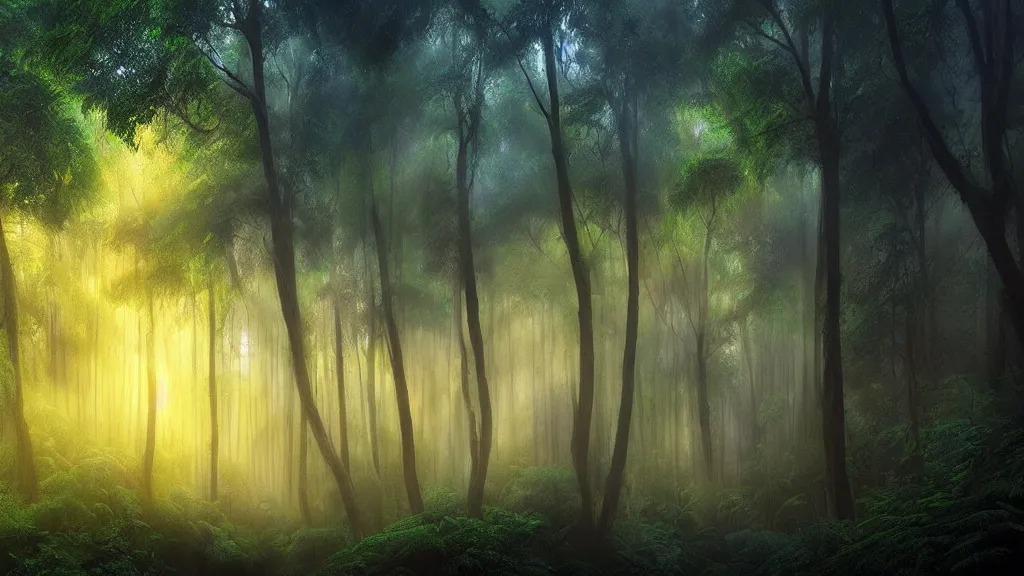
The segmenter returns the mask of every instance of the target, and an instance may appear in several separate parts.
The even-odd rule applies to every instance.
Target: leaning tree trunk
[[[219,428],[218,423],[218,399],[216,381],[216,332],[215,295],[213,275],[211,272],[209,280],[208,293],[209,353],[208,363],[209,367],[208,383],[209,389],[209,405],[211,432],[210,443],[210,495],[211,501],[216,501],[218,497]]]
[[[240,26],[249,46],[252,61],[253,91],[249,96],[256,122],[261,161],[267,186],[275,279],[289,342],[296,385],[302,410],[321,454],[331,471],[341,495],[349,523],[357,538],[364,536],[367,531],[349,471],[335,451],[312,394],[297,290],[293,227],[291,202],[280,184],[274,158],[265,87],[261,3],[253,2],[246,19]]]
[[[157,397],[157,386],[155,352],[155,321],[153,309],[153,298],[151,292],[147,297],[148,333],[146,339],[146,369],[147,391],[147,408],[146,441],[143,462],[143,475],[142,482],[144,495],[151,502],[154,496],[153,483],[153,473],[155,457]]]
[[[16,292],[16,281],[3,227],[0,218],[0,275],[2,273],[3,307],[9,355],[13,374],[13,399],[12,408],[15,432],[17,469],[16,478],[18,489],[29,502],[35,501],[38,494],[38,483],[34,466],[33,447],[24,410],[23,384],[20,365],[19,334]]]
[[[342,462],[346,469],[350,469],[350,454],[348,437],[347,410],[345,391],[345,382],[343,348],[343,339],[340,306],[340,299],[337,293],[337,287],[334,288],[333,307],[335,338],[335,351],[337,384],[339,403],[340,454]]]
[[[388,269],[386,241],[375,200],[371,199],[371,217],[378,259],[384,317],[390,347],[392,368],[394,378],[400,430],[404,481],[411,509],[414,514],[422,513],[424,507],[416,467],[416,459],[413,427],[406,374],[400,336],[394,314],[391,285]]]
[[[542,38],[546,77],[549,93],[549,109],[546,113],[556,174],[561,225],[572,271],[578,299],[579,347],[579,395],[574,418],[571,446],[574,469],[581,496],[580,526],[585,533],[592,531],[594,526],[593,509],[593,494],[589,479],[589,461],[590,435],[594,401],[594,339],[592,298],[589,274],[582,253],[573,210],[573,193],[569,176],[567,156],[560,119],[560,104],[553,34],[549,26]]]
[[[470,192],[468,161],[468,149],[474,138],[480,118],[480,108],[478,103],[472,106],[470,125],[466,127],[461,110],[461,98],[457,96],[459,135],[459,145],[456,164],[456,174],[459,258],[461,282],[464,290],[467,320],[470,342],[473,352],[480,410],[480,432],[475,471],[471,475],[468,497],[468,511],[471,516],[482,517],[483,498],[493,434],[493,418],[489,387],[485,367],[485,354],[480,317],[479,302],[473,255],[471,235]],[[477,96],[482,100],[482,93]]]
[[[639,314],[639,250],[637,204],[638,188],[636,163],[637,147],[636,104],[634,100],[632,112],[625,102],[619,115],[618,136],[625,186],[625,204],[627,272],[627,297],[625,341],[622,366],[622,386],[618,418],[613,450],[598,527],[601,537],[607,536],[618,509],[623,486],[635,392],[635,375]]]

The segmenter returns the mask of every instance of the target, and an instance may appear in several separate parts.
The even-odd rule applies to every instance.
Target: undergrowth
[[[343,525],[303,527],[271,515],[250,521],[227,516],[219,507],[178,488],[151,503],[142,502],[132,480],[133,468],[117,454],[97,451],[79,454],[65,467],[45,463],[38,502],[26,505],[6,484],[0,484],[0,573],[13,575],[156,574],[296,575],[301,574],[755,574],[759,575],[812,574],[999,574],[1024,565],[1024,431],[1012,424],[984,425],[965,420],[948,422],[925,430],[924,466],[914,474],[902,473],[883,485],[858,491],[858,521],[839,523],[818,519],[802,520],[808,509],[800,507],[809,488],[790,478],[702,496],[690,486],[668,487],[657,493],[632,494],[599,557],[589,548],[585,554],[568,535],[579,506],[572,471],[559,468],[517,468],[497,472],[488,484],[487,506],[483,519],[466,518],[464,497],[440,486],[425,489],[426,511],[392,524],[379,533],[355,543]]]

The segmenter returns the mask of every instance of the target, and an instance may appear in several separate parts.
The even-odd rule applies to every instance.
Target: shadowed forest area
[[[0,406],[0,574],[62,574],[979,574],[1018,573],[1024,562],[1024,3],[1012,0],[0,0]]]

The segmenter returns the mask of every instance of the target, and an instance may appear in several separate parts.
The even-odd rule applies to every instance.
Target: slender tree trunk
[[[461,112],[461,93],[456,96],[458,113],[459,141],[456,163],[457,210],[459,238],[459,258],[461,282],[464,289],[467,320],[470,342],[473,352],[480,410],[480,435],[475,470],[471,474],[468,498],[468,513],[474,517],[481,517],[485,483],[490,455],[493,431],[493,416],[485,365],[485,352],[480,317],[479,302],[472,247],[470,200],[470,180],[468,162],[469,146],[474,143],[480,119],[480,106],[483,95],[478,76],[479,89],[474,103],[470,105],[470,119],[468,127]],[[460,323],[460,345],[464,346],[462,340]],[[463,361],[465,361],[465,350],[463,349]]]
[[[468,437],[470,456],[470,491],[478,482],[476,477],[479,471],[478,461],[480,452],[478,431],[469,382],[470,376],[469,370],[468,355],[462,330],[462,297],[460,284],[457,279],[454,283],[453,299],[453,312],[455,328],[458,333],[458,338],[460,358],[460,374],[461,394],[467,417]]]
[[[639,249],[637,203],[638,192],[637,161],[637,104],[634,99],[631,107],[626,99],[619,114],[618,135],[625,189],[626,246],[627,268],[627,294],[625,340],[622,365],[622,389],[613,451],[599,523],[599,533],[603,538],[608,534],[617,511],[623,487],[633,409],[635,389],[635,376],[639,315]]]
[[[372,461],[376,475],[380,478],[380,467],[376,396],[376,368],[377,328],[377,312],[372,280],[368,274],[367,279],[369,285],[367,306],[368,310],[367,378],[367,399],[369,436]]]
[[[347,404],[346,404],[342,325],[341,321],[340,300],[335,286],[333,298],[333,313],[335,337],[335,354],[339,409],[339,424],[341,459],[346,469],[350,469],[350,453],[348,437]]]
[[[0,273],[2,277],[4,320],[7,337],[8,350],[13,376],[13,397],[12,408],[15,432],[16,448],[16,477],[18,489],[28,502],[34,502],[38,495],[38,483],[34,464],[33,447],[24,410],[24,394],[20,362],[19,335],[16,284],[13,267],[1,218],[0,219]]]
[[[147,294],[148,331],[146,342],[146,352],[147,410],[146,439],[143,463],[143,493],[148,500],[152,501],[154,496],[153,483],[153,474],[155,455],[157,398],[158,391],[157,387],[155,353],[155,337],[156,337],[153,299],[152,294]]]
[[[297,289],[291,200],[280,184],[274,159],[265,86],[261,2],[250,3],[249,13],[240,26],[249,46],[252,60],[253,93],[250,99],[256,121],[260,153],[269,199],[273,258],[277,288],[290,346],[296,386],[302,409],[318,447],[334,478],[342,497],[348,520],[357,538],[364,536],[367,532],[349,472],[334,449],[311,392],[311,382],[307,363]]]
[[[594,400],[594,339],[592,297],[589,273],[582,254],[573,208],[573,192],[569,176],[567,155],[560,118],[560,104],[552,25],[549,21],[542,40],[549,99],[547,119],[556,174],[562,233],[569,257],[578,299],[579,344],[579,395],[574,417],[571,447],[574,468],[581,496],[580,527],[585,534],[594,529],[594,517],[593,494],[589,479],[589,461],[590,437]]]
[[[210,499],[215,502],[218,498],[219,450],[218,399],[216,380],[216,301],[214,277],[212,271],[209,278],[208,293],[209,354],[208,363],[209,371],[208,375],[209,397],[209,406],[211,431],[210,444]]]
[[[381,285],[383,311],[391,355],[392,370],[394,377],[402,450],[403,476],[411,510],[415,514],[423,512],[423,502],[416,467],[416,460],[413,425],[410,407],[409,395],[400,336],[394,314],[391,285],[388,271],[387,250],[386,241],[375,200],[371,199],[371,215],[377,253]]]

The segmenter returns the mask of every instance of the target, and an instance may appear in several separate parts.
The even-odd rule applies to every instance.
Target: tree
[[[980,102],[979,125],[975,127],[980,136],[984,169],[981,181],[968,164],[954,153],[925,95],[911,77],[895,9],[892,0],[882,0],[881,4],[892,60],[902,86],[918,117],[936,162],[967,208],[976,227],[985,243],[990,258],[1006,291],[1005,301],[1009,318],[1019,339],[1024,339],[1024,275],[1007,239],[1007,219],[1010,211],[1017,211],[1017,244],[1023,247],[1024,196],[1019,191],[1013,171],[1013,139],[1008,137],[1013,127],[1011,88],[1020,58],[1014,54],[1019,48],[1015,33],[1015,19],[1020,17],[1009,0],[979,2],[977,8],[968,0],[957,0],[956,5],[970,49]],[[941,13],[943,22],[949,16]]]
[[[468,499],[468,511],[471,516],[482,517],[482,505],[493,434],[493,417],[485,361],[485,354],[472,240],[471,191],[480,154],[480,134],[485,93],[484,86],[488,73],[486,69],[488,50],[486,39],[491,31],[487,15],[477,2],[462,2],[452,7],[452,67],[446,78],[456,118],[455,134],[457,145],[455,170],[459,285],[457,306],[461,308],[464,301],[470,342],[473,354],[480,412],[480,424],[478,433],[468,387],[467,374],[463,373],[463,399],[466,406],[470,429],[471,468]],[[466,354],[461,325],[461,314],[457,314],[460,349],[465,370]]]
[[[684,176],[675,200],[677,206],[692,206],[698,211],[702,227],[702,246],[697,266],[697,274],[693,284],[687,283],[690,322],[696,344],[695,350],[698,417],[701,434],[701,449],[704,461],[706,479],[710,480],[714,473],[708,385],[708,361],[713,351],[710,345],[709,324],[710,279],[709,264],[716,231],[721,224],[719,210],[723,210],[728,196],[734,193],[742,186],[744,178],[740,166],[731,158],[720,156],[698,157],[692,159],[684,171]]]
[[[259,180],[245,151],[235,149],[233,144],[252,128],[237,107],[226,106],[221,111],[215,128],[206,133],[200,133],[183,124],[174,126],[163,135],[165,145],[177,148],[178,155],[190,163],[187,174],[191,179],[191,185],[182,198],[159,216],[156,225],[160,251],[177,254],[165,264],[178,266],[179,285],[174,290],[183,291],[187,288],[207,291],[208,392],[210,427],[210,477],[209,496],[212,502],[218,500],[220,434],[218,400],[217,373],[218,291],[226,310],[232,297],[243,293],[242,279],[234,256],[236,229],[243,219],[262,220],[258,204]]]
[[[681,71],[686,65],[684,54],[688,36],[683,23],[687,20],[684,7],[671,3],[639,3],[626,0],[603,0],[581,15],[581,35],[593,45],[582,49],[576,60],[588,68],[590,84],[576,99],[576,110],[597,109],[590,122],[600,126],[602,113],[609,109],[618,146],[624,193],[625,247],[627,267],[627,283],[625,333],[622,370],[622,385],[613,452],[597,527],[600,538],[607,537],[617,511],[623,486],[633,409],[639,317],[639,286],[640,266],[639,245],[640,159],[639,154],[641,107],[646,105],[645,116],[655,117],[666,99],[680,85]]]
[[[834,78],[834,72],[842,67],[835,53],[837,19],[840,11],[838,2],[829,0],[781,5],[774,0],[742,0],[734,16],[757,47],[791,61],[787,80],[796,83],[785,90],[797,89],[799,96],[798,121],[809,121],[814,129],[815,159],[821,171],[821,216],[824,298],[823,347],[822,425],[826,464],[826,489],[830,509],[838,519],[853,519],[854,505],[846,464],[845,414],[840,323],[840,128],[836,110],[836,90],[847,78]],[[813,25],[819,31],[817,79],[812,68],[810,44]]]
[[[547,104],[543,102],[520,56],[517,56],[520,68],[528,84],[537,106],[547,124],[555,173],[562,237],[567,250],[577,296],[579,336],[579,392],[575,407],[571,447],[574,468],[581,497],[580,529],[583,534],[592,533],[594,526],[594,497],[589,477],[590,436],[593,417],[595,368],[593,307],[590,274],[582,251],[574,210],[573,188],[569,173],[568,154],[563,127],[561,98],[559,92],[559,81],[555,37],[563,33],[562,22],[573,6],[559,0],[530,0],[518,4],[507,19],[520,35],[516,38],[505,27],[506,33],[524,46],[537,41],[540,45],[543,61],[543,72],[547,88]],[[524,47],[516,44],[517,51]]]
[[[33,447],[24,411],[24,396],[20,351],[16,277],[2,223],[16,213],[35,218],[48,225],[61,226],[88,196],[95,171],[93,156],[78,122],[65,95],[33,70],[15,60],[12,53],[0,43],[0,195],[0,273],[2,277],[3,311],[9,357],[14,377],[12,415],[15,424],[17,469],[17,487],[30,502],[36,498],[38,489],[33,459]]]
[[[281,309],[285,322],[300,405],[318,447],[339,488],[352,530],[358,537],[367,533],[348,470],[336,453],[313,398],[296,283],[293,210],[295,201],[279,174],[270,122],[265,64],[277,37],[267,44],[267,27],[278,21],[273,18],[278,7],[256,2],[245,3],[212,1],[169,5],[167,11],[140,4],[117,6],[112,10],[101,2],[67,3],[63,0],[53,0],[49,17],[53,19],[45,51],[55,68],[66,74],[86,73],[78,87],[90,95],[90,105],[105,110],[111,130],[131,142],[137,123],[151,120],[159,109],[167,109],[188,120],[192,111],[208,106],[213,72],[250,105],[255,122],[260,160],[264,177],[271,236],[271,249]],[[231,69],[223,57],[227,50],[240,52],[244,47],[250,66],[247,75]],[[106,55],[121,52],[128,59],[114,66]]]

